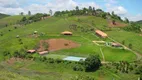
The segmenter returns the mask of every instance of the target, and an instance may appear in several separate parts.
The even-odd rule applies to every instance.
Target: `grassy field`
[[[142,39],[142,35],[141,37],[140,34],[130,32],[126,32],[126,31],[121,30],[119,31],[111,31],[107,32],[110,37],[120,42],[121,44],[123,40],[125,41],[125,45],[128,46],[130,44],[132,44],[132,49],[136,51],[137,51],[137,52],[142,54],[142,50],[141,52],[142,48],[142,42],[141,44]]]
[[[82,32],[79,28],[75,31],[69,29],[69,25],[73,24],[77,24],[78,26],[83,27],[88,29],[94,27],[94,28],[98,28],[100,29],[104,27],[104,25],[107,25],[107,20],[101,18],[90,16],[79,16],[79,17],[65,17],[67,18],[59,17],[52,17],[48,19],[34,23],[29,24],[25,26],[18,27],[16,30],[13,25],[3,28],[0,29],[0,32],[3,32],[3,36],[0,36],[0,61],[1,61],[5,58],[1,55],[3,55],[3,51],[8,51],[12,53],[17,50],[19,51],[24,48],[26,47],[28,49],[32,49],[38,44],[40,40],[54,39],[63,38],[69,40],[71,40],[81,45],[80,47],[69,49],[67,49],[51,52],[45,56],[49,58],[59,59],[57,58],[62,59],[68,56],[88,57],[90,55],[95,55],[93,54],[99,55],[101,60],[103,60],[103,57],[102,52],[103,52],[106,61],[115,62],[121,61],[122,60],[130,62],[136,60],[136,55],[131,52],[126,50],[109,47],[103,46],[99,46],[93,43],[92,41],[101,41],[103,40],[107,42],[111,42],[111,40],[107,39],[102,39],[96,36],[94,31],[86,32]],[[3,77],[2,78],[0,74],[0,79],[7,79],[12,77],[13,80],[43,80],[70,80],[70,78],[82,75],[83,76],[89,76],[93,77],[97,80],[112,80],[113,78],[116,80],[123,80],[123,76],[120,74],[116,74],[112,71],[108,70],[103,67],[101,67],[99,71],[93,72],[82,72],[78,71],[78,72],[72,70],[72,68],[73,64],[62,64],[64,63],[58,64],[53,64],[38,62],[23,60],[25,61],[17,61],[13,64],[8,64],[4,62],[1,62],[1,65],[6,66],[3,73],[3,70],[0,71],[0,73]],[[138,49],[141,49],[140,45],[138,46],[138,43],[142,43],[140,41],[142,38],[136,34],[134,34],[132,39],[132,33],[124,32],[120,32],[116,33],[115,31],[109,31],[111,32],[106,32],[110,35],[109,36],[121,42],[122,40],[126,40],[126,42],[127,46],[129,43],[127,43],[129,40],[133,45],[133,46],[139,47]],[[0,25],[3,20],[4,22],[2,24],[6,22],[6,20],[10,20],[9,23],[14,23],[18,20],[22,18],[21,16],[11,16],[13,17],[8,17],[0,20]],[[73,32],[73,36],[64,36],[60,34],[62,32],[67,30],[71,31]],[[36,30],[40,36],[38,37],[31,37],[31,36],[34,32]],[[16,36],[19,35],[23,43],[24,44],[20,44],[18,38],[17,40]],[[139,41],[134,45],[134,44],[133,38],[137,38],[136,39],[136,41]],[[137,76],[134,76],[134,78],[128,80],[135,80]],[[39,56],[37,53],[33,55],[35,56]],[[78,18],[82,21],[78,22]],[[44,35],[40,35],[42,33],[44,33]],[[103,49],[101,53],[100,49]],[[122,34],[126,33],[126,35]],[[18,78],[14,77],[17,76]],[[9,74],[4,74],[7,73]]]
[[[23,16],[18,15],[16,16],[11,16],[4,18],[0,19],[0,29],[5,27],[6,23],[8,25],[12,25],[16,23],[18,22],[16,21],[20,21],[23,17]],[[27,17],[28,17],[28,16],[27,15]]]
[[[97,40],[103,40],[94,34],[94,32],[82,32],[78,29],[77,31],[73,31],[69,29],[69,25],[73,24],[77,24],[80,26],[88,28],[93,27],[93,26],[90,21],[94,21],[94,24],[96,24],[96,26],[102,26],[107,24],[105,19],[99,20],[97,20],[102,18],[87,16],[81,16],[78,18],[82,21],[81,22],[77,22],[78,17],[73,17],[65,18],[55,17],[49,18],[49,19],[34,23],[21,27],[20,27],[16,29],[12,26],[7,27],[0,30],[0,32],[3,32],[4,36],[1,36],[0,39],[1,48],[4,47],[4,49],[0,50],[2,54],[2,51],[7,50],[11,52],[11,53],[15,51],[16,50],[20,50],[20,49],[25,47],[25,46],[29,49],[31,49],[35,47],[39,42],[40,40],[44,39],[59,38],[63,38],[67,39],[72,40],[80,44],[81,44],[81,46],[77,48],[72,49],[62,50],[54,52],[51,52],[51,54],[57,54],[69,56],[71,55],[74,56],[82,56],[86,57],[89,55],[94,54],[98,54],[101,58],[102,60],[102,55],[100,51],[100,46],[95,45],[92,41]],[[122,60],[131,61],[135,59],[136,58],[134,54],[128,51],[118,50],[120,49],[106,48],[104,46],[103,50],[106,60],[111,61],[118,61]],[[66,30],[69,30],[73,32],[73,36],[69,37],[63,36],[60,35],[61,32]],[[34,33],[34,31],[38,31],[38,34],[42,33],[42,32],[46,34],[37,38],[33,38],[29,37],[29,35]],[[16,39],[16,35],[20,35],[21,40],[22,38],[23,45],[20,45],[17,38]],[[112,58],[112,55],[117,57],[119,58]],[[123,58],[121,58],[121,56],[126,56]],[[11,31],[9,32],[8,30],[10,29]],[[108,41],[107,39],[104,41]]]
[[[120,73],[114,73],[114,71],[107,69],[104,67],[103,66],[98,70],[94,72],[75,71],[74,72],[72,68],[74,64],[75,63],[56,63],[36,62],[29,60],[24,60],[20,61],[16,61],[12,64],[7,64],[9,63],[4,62],[0,64],[1,65],[0,69],[1,69],[0,73],[2,74],[2,78],[1,76],[0,79],[9,79],[9,78],[13,80],[19,80],[17,79],[24,80],[71,80],[71,78],[75,78],[81,76],[85,76],[83,77],[87,76],[95,78],[95,80],[109,80],[113,79],[118,80],[125,80],[127,79],[132,80],[136,80],[138,76],[137,75],[133,76],[135,75],[128,76],[128,74],[122,74],[124,73],[118,74]],[[3,66],[7,66],[5,67],[3,69]]]

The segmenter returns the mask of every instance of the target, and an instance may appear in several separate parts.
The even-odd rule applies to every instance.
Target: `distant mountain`
[[[142,20],[138,21],[137,22],[137,23],[142,24]]]
[[[10,15],[0,13],[0,19],[2,19],[2,18],[10,16]]]

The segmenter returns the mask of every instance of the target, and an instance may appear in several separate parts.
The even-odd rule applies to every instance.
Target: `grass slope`
[[[82,27],[87,28],[95,27],[96,28],[103,28],[104,25],[107,25],[107,21],[104,19],[96,17],[90,16],[79,16],[81,22],[78,22],[78,17],[70,17],[66,18],[60,17],[52,17],[48,19],[38,22],[27,25],[22,27],[18,27],[17,29],[14,29],[14,26],[10,26],[0,29],[0,32],[3,32],[4,36],[0,36],[0,45],[1,43],[0,50],[0,60],[4,59],[2,55],[4,50],[10,51],[10,53],[12,53],[16,50],[27,47],[28,49],[32,49],[38,44],[40,40],[44,40],[54,38],[63,38],[71,40],[80,44],[81,44],[81,46],[77,48],[61,50],[60,51],[50,52],[48,56],[46,57],[57,58],[61,58],[61,59],[67,56],[76,56],[87,57],[88,55],[97,54],[99,55],[102,60],[102,55],[100,51],[101,47],[107,61],[119,61],[121,60],[132,61],[136,59],[136,56],[132,53],[130,51],[107,47],[95,45],[92,41],[94,40],[99,41],[99,40],[110,41],[109,39],[102,39],[96,36],[94,32],[81,32],[79,28],[77,31],[73,31],[69,29],[69,25],[74,24],[76,24]],[[102,68],[96,72],[92,72],[88,73],[84,72],[77,72],[73,71],[71,67],[73,65],[59,64],[52,64],[39,62],[27,61],[16,61],[12,66],[11,64],[9,68],[6,63],[2,64],[4,65],[6,69],[7,69],[11,71],[7,73],[6,71],[2,73],[1,71],[0,74],[4,75],[5,76],[0,78],[1,79],[8,79],[12,78],[8,76],[12,76],[15,80],[15,75],[16,76],[18,77],[16,79],[23,80],[19,77],[21,77],[25,80],[31,79],[38,80],[68,80],[72,77],[75,77],[81,75],[85,76],[88,75],[93,77],[97,80],[110,80],[114,78],[116,79],[114,80],[124,80],[117,74],[115,74],[111,71],[107,70],[104,68]],[[64,36],[60,35],[61,31],[69,30],[73,32],[73,36]],[[42,32],[46,34],[44,36],[36,37],[38,38],[29,37],[29,35],[34,33],[34,31],[38,31],[38,34],[42,33]],[[21,18],[20,16],[13,16],[10,18],[4,18],[5,22],[7,20],[14,20],[10,22],[13,22]],[[23,45],[20,45],[18,40],[15,35],[20,35],[21,40],[22,38]],[[111,37],[116,38],[111,33],[111,32],[107,32]],[[117,40],[122,41],[117,38],[115,39]],[[115,32],[113,32],[117,35],[119,35]],[[19,73],[21,74],[19,76],[18,72]],[[10,32],[7,30],[11,30]],[[35,54],[35,56],[39,56],[37,55]]]
[[[0,19],[4,18],[9,16],[10,15],[0,13]]]
[[[62,31],[69,30],[69,25],[73,24],[77,24],[80,26],[87,28],[94,27],[94,26],[91,21],[94,21],[93,24],[98,27],[98,26],[103,27],[103,25],[107,25],[107,21],[105,19],[97,18],[99,17],[85,16],[81,16],[78,18],[82,21],[80,22],[76,21],[79,19],[76,17],[71,17],[67,18],[55,17],[49,18],[49,19],[34,23],[27,25],[23,27],[19,27],[18,29],[14,29],[13,25],[6,28],[1,29],[0,32],[3,32],[4,34],[5,35],[0,37],[1,48],[5,48],[0,50],[2,52],[4,49],[10,51],[11,53],[16,50],[20,50],[20,49],[25,47],[25,45],[28,49],[32,49],[33,48],[38,44],[39,40],[43,39],[58,38],[62,38],[69,39],[81,44],[82,45],[78,48],[65,50],[61,50],[56,52],[51,52],[51,54],[58,54],[65,55],[82,56],[86,57],[91,54],[98,54],[102,58],[101,52],[100,51],[100,47],[91,42],[94,40],[102,40],[102,39],[97,37],[94,32],[81,32],[78,28],[78,31],[73,31],[73,35],[72,37],[68,37],[62,36],[60,34]],[[132,53],[128,51],[117,50],[112,48],[103,48],[106,57],[106,60],[111,61],[118,61],[122,60],[131,61],[134,59],[135,59],[135,55]],[[39,34],[43,32],[46,35],[36,38],[31,38],[30,39],[29,34],[33,34],[34,31],[38,31]],[[24,44],[22,45],[20,45],[17,38],[16,39],[16,35],[20,35]],[[110,58],[114,56],[110,56],[113,55],[114,55],[118,57],[117,59],[113,58]],[[126,57],[121,59],[121,56],[126,56]],[[9,29],[13,31],[10,32],[8,31]],[[110,40],[105,40],[108,41]],[[131,56],[132,58],[129,57]],[[126,52],[128,53],[125,53]]]
[[[16,23],[17,21],[22,19],[23,16],[18,15],[16,16],[10,16],[0,19],[0,29],[5,27],[6,23],[8,25],[12,25]]]
[[[112,31],[106,32],[110,35],[109,36],[116,40],[118,40],[121,44],[124,39],[125,41],[125,45],[129,46],[127,45],[132,44],[132,49],[133,49],[138,52],[142,54],[142,50],[141,52],[142,48],[142,42],[141,44],[142,39],[142,35],[141,37],[140,34],[129,32],[127,32],[122,30],[120,31]]]

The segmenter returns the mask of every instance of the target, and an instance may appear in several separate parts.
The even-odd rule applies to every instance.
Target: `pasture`
[[[74,24],[76,24],[81,27],[88,29],[92,27],[99,27],[100,25],[100,28],[104,26],[102,25],[107,25],[107,23],[105,19],[99,20],[97,20],[102,18],[87,16],[81,16],[78,18],[82,21],[80,22],[76,21],[79,19],[76,17],[70,17],[66,18],[58,17],[52,17],[48,19],[38,22],[30,24],[25,26],[19,27],[16,29],[14,29],[14,26],[11,26],[1,29],[0,32],[3,32],[3,36],[0,37],[1,50],[0,51],[2,56],[2,52],[5,50],[7,50],[11,53],[12,53],[17,50],[19,51],[21,48],[32,49],[38,44],[40,40],[45,40],[59,38],[63,38],[69,40],[71,40],[81,45],[80,47],[70,49],[66,49],[53,52],[50,52],[50,54],[64,55],[69,56],[73,56],[88,57],[86,56],[91,55],[95,54],[99,55],[102,60],[102,55],[100,49],[101,48],[102,48],[105,56],[105,59],[108,61],[119,61],[121,60],[132,61],[136,59],[136,57],[132,52],[125,50],[127,51],[119,50],[120,49],[102,47],[95,45],[92,41],[96,40],[97,41],[101,40],[110,41],[109,39],[102,39],[96,36],[94,31],[90,32],[82,32],[79,27],[76,31],[70,29],[69,26],[69,25]],[[60,34],[62,32],[67,30],[71,31],[73,32],[73,36],[64,36]],[[35,32],[33,31],[38,31],[39,37],[29,37],[29,35],[31,35]],[[16,35],[19,35],[22,40],[23,44],[21,45],[16,37]],[[43,37],[39,34],[44,33]],[[122,56],[125,56],[125,58],[122,58]],[[4,49],[1,48],[5,47],[4,48]],[[109,35],[111,35],[110,33]],[[96,25],[93,25],[94,24]],[[9,31],[10,30],[12,31]],[[2,60],[2,57],[1,58]],[[115,58],[116,57],[118,58]]]

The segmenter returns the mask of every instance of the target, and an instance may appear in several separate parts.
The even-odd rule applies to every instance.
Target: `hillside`
[[[90,55],[99,55],[100,58],[102,62],[115,62],[124,61],[131,62],[136,61],[138,57],[131,51],[127,49],[123,48],[119,48],[110,46],[109,43],[113,42],[117,42],[122,43],[122,40],[126,40],[126,46],[128,46],[129,42],[128,44],[129,38],[132,44],[133,44],[134,50],[136,50],[135,46],[141,54],[140,48],[142,50],[142,46],[136,46],[141,44],[140,40],[142,39],[142,38],[135,33],[135,34],[127,32],[120,28],[124,28],[127,24],[121,21],[117,21],[117,23],[122,24],[126,24],[123,27],[115,25],[116,26],[109,26],[110,24],[110,20],[102,18],[103,17],[90,16],[86,15],[88,16],[79,16],[61,17],[63,16],[55,17],[56,16],[46,18],[46,19],[35,22],[21,26],[18,26],[16,29],[14,24],[18,21],[16,20],[20,20],[24,17],[22,16],[11,16],[6,18],[0,19],[0,24],[4,25],[5,23],[12,24],[14,25],[9,25],[6,27],[1,28],[0,31],[2,34],[0,37],[0,45],[1,43],[0,50],[0,60],[5,62],[1,63],[5,66],[9,66],[10,70],[13,70],[13,75],[10,71],[8,75],[7,76],[6,72],[2,73],[2,74],[6,76],[2,77],[2,79],[7,79],[7,77],[12,76],[14,80],[15,76],[15,75],[20,79],[26,80],[31,79],[44,80],[48,79],[49,80],[67,80],[81,75],[85,77],[89,76],[90,77],[94,77],[94,79],[101,80],[109,80],[113,78],[117,80],[123,80],[125,74],[125,78],[129,78],[128,74],[126,74],[114,73],[114,67],[112,67],[112,70],[106,69],[104,65],[100,70],[99,70],[95,72],[90,72],[90,73],[78,71],[77,72],[72,70],[72,67],[77,63],[71,62],[67,62],[59,63],[55,61],[51,62],[41,61],[38,58],[42,57],[51,58],[56,60],[61,59],[61,60],[69,56],[82,57],[86,58]],[[73,42],[78,44],[80,46],[78,46],[74,48],[68,48],[52,51],[51,51],[47,54],[43,55],[43,56],[38,54],[38,52],[35,53],[30,55],[31,54],[26,53],[27,50],[36,49],[42,46],[41,44],[46,44],[51,38],[53,41],[58,39],[63,40],[61,39],[69,40],[69,42],[63,43],[65,47],[66,46],[70,47],[72,41]],[[96,35],[95,32],[98,28],[108,34],[108,38],[104,39]],[[15,57],[18,53],[27,55],[26,59],[15,59],[11,58],[11,55]],[[72,36],[60,35],[64,31],[70,31],[73,33]],[[133,76],[128,80],[133,80],[137,79],[137,75],[135,75],[129,74]],[[95,43],[92,41],[102,41],[106,42],[103,44]],[[30,59],[31,55],[33,58],[37,58],[34,62]],[[134,36],[133,39],[135,38],[135,41],[139,42],[139,44],[134,42],[131,38]],[[11,54],[8,56],[3,56],[8,54],[6,53]],[[74,25],[78,25],[76,27],[72,26]],[[116,41],[112,40],[111,38],[115,39]],[[43,45],[46,46],[46,47],[51,45]],[[126,34],[126,36],[125,36],[122,34]],[[40,43],[43,41],[45,43]],[[55,45],[58,43],[54,44]],[[20,74],[22,75],[17,75]]]
[[[17,21],[21,20],[23,16],[18,16],[20,15],[16,16],[10,16],[0,19],[0,29],[3,28],[7,26],[9,26],[13,25],[17,23]]]
[[[142,27],[142,20],[135,22],[136,23],[141,25]]]
[[[0,19],[4,18],[9,16],[10,15],[0,13]]]

